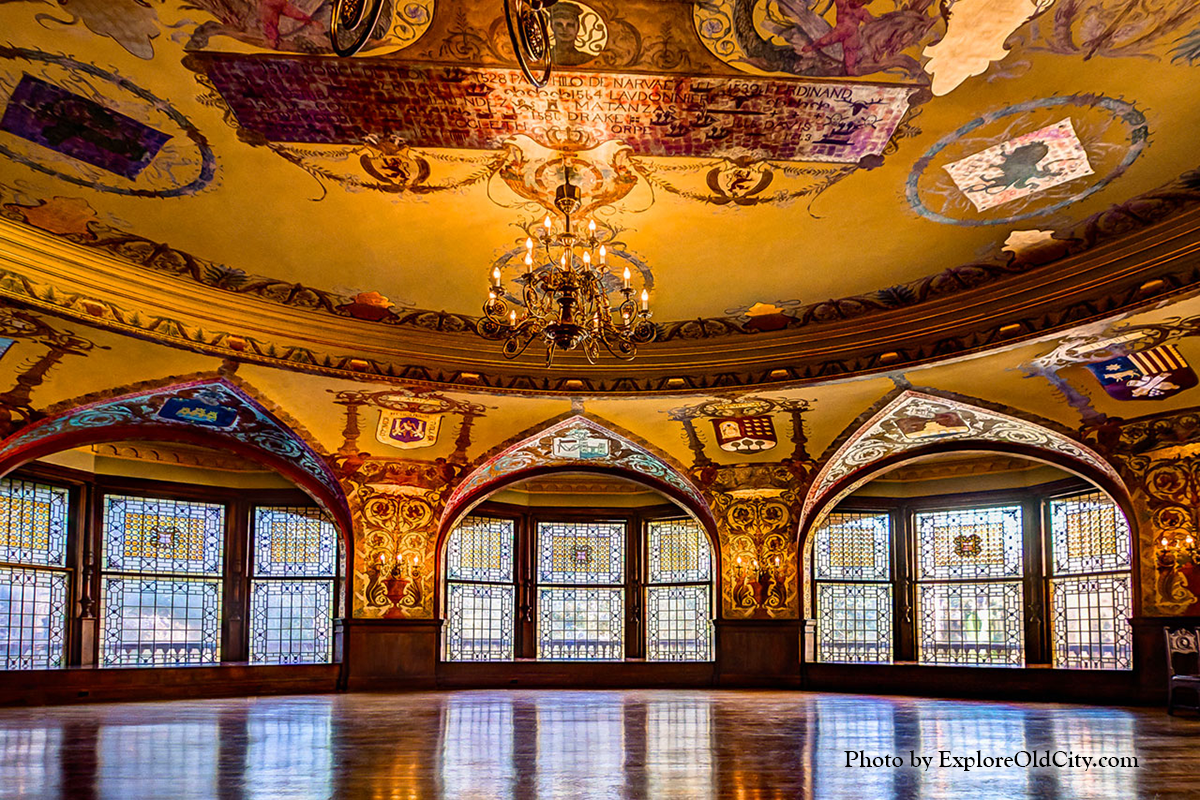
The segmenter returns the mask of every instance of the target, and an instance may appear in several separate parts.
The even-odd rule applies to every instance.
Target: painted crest
[[[761,452],[772,448],[778,443],[771,415],[721,418],[712,420],[716,434],[718,444],[723,450],[746,454]]]
[[[603,459],[610,457],[610,440],[591,436],[589,431],[585,428],[573,428],[566,436],[552,438],[552,455],[557,458],[574,460],[578,459],[582,460]]]
[[[894,425],[904,439],[910,441],[917,441],[969,433],[971,429],[958,413],[952,411],[936,412],[930,416],[902,416],[894,420]]]
[[[436,443],[440,428],[441,416],[411,412],[404,412],[381,408],[379,424],[376,433],[378,441],[401,449],[413,449],[431,446]]]
[[[156,415],[162,419],[195,424],[223,429],[232,427],[237,421],[237,410],[231,407],[209,403],[194,399],[173,397],[166,400]]]
[[[1151,349],[1101,362],[1087,365],[1109,395],[1117,400],[1155,400],[1164,399],[1197,385],[1198,377],[1174,345],[1162,345]]]

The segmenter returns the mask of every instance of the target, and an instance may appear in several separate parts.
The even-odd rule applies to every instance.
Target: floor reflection
[[[517,798],[735,798],[742,800],[865,798],[1113,798],[1194,796],[1195,775],[1200,773],[1200,720],[1167,717],[1162,711],[1024,704],[980,703],[780,692],[624,691],[477,691],[449,693],[376,694],[128,704],[0,710],[0,798],[68,798],[72,800],[160,798],[368,798],[372,800]],[[1110,768],[973,766],[970,770],[938,767],[942,751],[959,758],[1053,752],[1138,758],[1139,766]],[[868,759],[899,758],[901,766],[847,767],[849,753]],[[913,754],[933,759],[931,766],[913,765]]]

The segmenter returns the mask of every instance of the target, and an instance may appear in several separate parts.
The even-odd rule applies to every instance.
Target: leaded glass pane
[[[514,521],[506,519],[470,516],[463,519],[450,534],[446,551],[448,579],[501,583],[513,581],[514,564]]]
[[[710,605],[710,587],[706,585],[649,587],[647,591],[647,660],[676,661],[705,661],[712,659],[712,627]]]
[[[326,663],[332,659],[332,630],[333,582],[324,580],[259,580],[252,582],[250,612],[250,662],[255,663],[289,664],[294,663]]]
[[[626,527],[623,522],[538,522],[537,553],[537,570],[539,583],[563,584],[616,584],[624,582],[625,545]]]
[[[657,584],[668,583],[683,583],[707,581],[711,580],[711,549],[707,534],[699,524],[690,518],[652,521],[647,523],[648,537],[649,582]]]
[[[318,508],[259,507],[254,510],[254,575],[259,576],[279,576],[334,577],[336,568],[337,546],[337,532],[334,526]]]
[[[219,661],[221,584],[219,580],[195,579],[130,578],[104,576],[102,583],[102,599],[101,664],[105,666],[156,666],[213,663]]]
[[[514,656],[514,587],[509,585],[449,584],[448,589],[448,605],[446,629],[446,659],[453,661],[489,661],[512,660]]]
[[[1023,568],[1022,509],[1018,506],[943,510],[915,514],[915,531],[917,539],[917,579],[956,580],[1021,577]]]
[[[45,566],[65,566],[67,523],[68,492],[64,489],[16,479],[0,480],[0,561]]]
[[[842,512],[831,514],[817,531],[814,542],[815,578],[834,580],[889,580],[891,576],[890,562],[891,546],[891,519],[888,513]]]
[[[120,572],[221,575],[224,544],[225,509],[223,505],[125,496],[106,496],[104,506],[104,533],[103,570]]]
[[[1099,491],[1051,501],[1051,545],[1054,575],[1123,570],[1131,568],[1131,538],[1128,523],[1116,503]]]
[[[624,590],[612,588],[542,588],[538,590],[537,654],[540,660],[619,660],[623,658],[624,618]]]
[[[1052,616],[1051,627],[1055,667],[1086,669],[1128,669],[1132,667],[1131,644],[1131,629],[1128,619],[1132,614],[1131,576],[1127,574],[1099,576],[1059,578],[1050,581]]]
[[[893,624],[893,597],[891,584],[853,583],[820,583],[817,588],[818,630],[818,660],[826,662],[855,662],[888,663],[892,662]]]
[[[1023,591],[1021,582],[1006,582],[929,584],[919,585],[917,595],[917,620],[918,660],[921,664],[1019,666],[1024,664],[1024,632]]]
[[[67,573],[47,570],[0,568],[0,653],[3,657],[3,669],[41,669],[61,667],[63,663],[67,586]]]

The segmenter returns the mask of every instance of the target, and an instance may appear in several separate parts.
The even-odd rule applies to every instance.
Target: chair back
[[[1182,675],[1197,675],[1200,670],[1200,635],[1196,630],[1185,628],[1173,630],[1169,627],[1164,627],[1164,631],[1167,650],[1167,667],[1169,676]]]

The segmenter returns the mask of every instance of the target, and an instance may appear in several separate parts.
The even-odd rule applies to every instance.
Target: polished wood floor
[[[1200,718],[1169,718],[1163,711],[1036,704],[966,702],[784,692],[696,691],[467,691],[400,694],[361,694],[163,702],[0,710],[0,797],[135,800],[139,798],[301,799],[338,797],[406,800],[410,798],[731,798],[757,800],[768,798],[1136,798],[1200,797]],[[967,758],[1011,757],[1023,763],[1030,755],[1059,761],[1059,766],[974,766]],[[1137,766],[1097,766],[1098,758],[1136,759]],[[900,759],[901,766],[856,766],[886,756]],[[912,753],[932,759],[928,766],[912,766]]]

